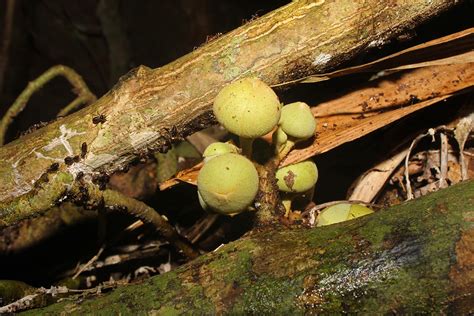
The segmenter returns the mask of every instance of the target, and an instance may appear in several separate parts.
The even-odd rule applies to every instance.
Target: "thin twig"
[[[474,157],[474,154],[464,150],[463,153],[465,155],[472,157]]]
[[[404,175],[406,183],[407,200],[410,200],[414,198],[411,186],[411,183],[409,179],[409,173],[408,169],[409,161],[410,156],[413,149],[420,140],[427,136],[430,136],[434,139],[436,132],[441,131],[447,131],[452,132],[452,129],[445,126],[446,125],[442,125],[435,128],[431,128],[425,133],[417,136],[412,142],[405,158],[405,166]]]
[[[36,289],[36,293],[25,296],[5,306],[0,307],[0,315],[9,314],[18,312],[34,308],[44,307],[45,300],[37,299],[42,296],[50,298],[51,297],[53,298],[59,295],[74,294],[74,293],[83,294],[99,293],[105,289],[114,288],[115,285],[100,285],[90,289],[84,289],[80,290],[76,289],[70,289],[64,286],[53,286],[49,288],[40,288]]]
[[[36,298],[41,294],[31,294],[26,296],[19,299],[18,300],[0,308],[0,315],[15,313],[20,311],[29,309],[35,307],[34,303]]]
[[[192,229],[187,235],[188,239],[194,244],[208,231],[211,226],[215,223],[219,216],[219,214],[207,214],[204,218],[194,225],[193,225]]]
[[[441,131],[440,136],[440,171],[439,188],[446,188],[448,185],[446,180],[447,176],[448,166],[448,142],[447,135]]]
[[[90,267],[93,263],[97,261],[104,250],[105,249],[105,245],[106,244],[102,245],[98,251],[86,264],[82,265],[72,278],[72,279],[76,279],[80,274]]]
[[[47,83],[57,76],[62,76],[66,78],[73,87],[73,91],[78,95],[77,99],[68,105],[65,109],[60,112],[61,115],[71,111],[81,104],[86,103],[91,103],[96,100],[96,96],[90,91],[80,75],[70,68],[62,65],[58,65],[51,68],[34,80],[30,82],[23,92],[18,97],[13,104],[7,111],[0,122],[0,146],[5,143],[5,138],[8,127],[16,116],[23,111],[28,101],[32,95],[34,93],[40,89]]]
[[[170,224],[166,218],[158,213],[152,208],[142,202],[126,196],[116,191],[108,189],[101,191],[94,185],[89,185],[88,190],[91,198],[97,200],[103,199],[106,206],[128,213],[142,220],[142,221],[153,225],[164,237],[168,241],[181,251],[188,259],[193,259],[200,255],[198,251],[194,249],[190,242],[177,233],[176,229]]]

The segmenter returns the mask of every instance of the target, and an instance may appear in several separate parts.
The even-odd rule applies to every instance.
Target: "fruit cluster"
[[[220,91],[214,101],[213,110],[218,122],[230,132],[238,136],[240,141],[240,148],[230,143],[217,142],[210,145],[203,154],[205,163],[198,176],[198,196],[202,207],[209,211],[231,216],[250,209],[259,189],[259,179],[257,171],[252,161],[253,145],[254,140],[273,131],[273,144],[275,148],[275,155],[279,161],[286,156],[297,142],[305,140],[315,135],[316,122],[308,104],[301,102],[297,102],[282,106],[276,94],[271,88],[258,78],[244,78],[228,85]],[[311,197],[318,178],[318,170],[315,163],[311,160],[307,160],[287,166],[277,170],[276,175],[277,185],[282,194],[282,201],[288,215],[293,199],[300,194],[306,194]]]

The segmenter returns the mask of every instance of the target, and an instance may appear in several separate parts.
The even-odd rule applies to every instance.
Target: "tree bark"
[[[309,314],[343,314],[443,314],[466,315],[474,312],[474,225],[474,181],[469,181],[423,197],[355,220],[320,228],[254,232],[217,250],[163,275],[155,276],[140,284],[120,287],[110,293],[87,299],[70,298],[40,310],[33,310],[34,315],[69,313],[84,314],[100,312],[105,315],[117,314],[130,315],[145,313],[173,315],[182,314],[252,314],[256,315]]]
[[[166,151],[172,142],[214,123],[210,109],[213,98],[224,85],[238,78],[249,76],[258,76],[270,85],[276,85],[308,75],[326,71],[348,60],[360,52],[381,45],[390,38],[415,26],[454,5],[458,1],[452,0],[414,1],[396,0],[389,1],[369,0],[364,1],[342,0],[298,0],[253,21],[199,48],[187,55],[161,68],[151,69],[142,66],[125,75],[112,90],[92,105],[8,144],[0,149],[0,226],[9,225],[21,219],[45,210],[60,200],[74,182],[75,176],[83,172],[85,181],[126,168],[129,163],[154,151]],[[81,161],[69,165],[64,162],[66,157],[80,156],[84,142],[89,151]],[[44,174],[52,162],[60,162],[59,172],[48,174],[46,182]]]

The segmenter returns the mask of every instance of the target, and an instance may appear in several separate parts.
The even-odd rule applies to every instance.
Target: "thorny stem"
[[[24,90],[18,97],[2,118],[0,122],[0,146],[5,143],[5,138],[8,127],[16,116],[23,111],[28,101],[33,94],[54,78],[58,76],[62,76],[66,78],[73,87],[73,91],[79,96],[75,100],[58,113],[59,117],[65,115],[75,109],[80,105],[85,103],[88,104],[96,101],[96,97],[88,88],[81,76],[76,73],[73,69],[62,65],[58,65],[51,68],[34,80],[30,82]]]

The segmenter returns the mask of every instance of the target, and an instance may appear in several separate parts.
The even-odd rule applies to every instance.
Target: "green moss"
[[[237,251],[233,256],[230,256],[224,252],[217,259],[210,262],[208,266],[211,271],[226,272],[223,273],[224,277],[224,282],[230,283],[233,282],[243,282],[248,278],[248,274],[252,265],[251,256],[249,252],[245,250]]]
[[[320,278],[314,290],[320,301],[315,310],[339,312],[384,313],[388,310],[411,314],[441,311],[449,294],[450,284],[448,275],[455,256],[454,248],[460,230],[463,202],[459,195],[446,192],[441,193],[392,208],[373,218],[367,217],[361,220],[362,226],[357,229],[358,234],[369,242],[364,250],[368,260],[361,258],[352,259],[348,257],[346,263],[332,269],[328,267],[332,254],[330,246],[324,256],[324,263],[318,271]],[[458,189],[462,195],[468,187]],[[341,284],[346,284],[345,289],[337,286]],[[439,205],[438,200],[444,202]]]
[[[437,313],[446,310],[453,286],[450,282],[449,273],[455,260],[455,248],[466,219],[462,216],[471,209],[474,196],[474,182],[470,182],[361,219],[311,230],[303,229],[257,232],[221,248],[169,273],[151,278],[147,283],[118,288],[110,294],[97,298],[71,304],[72,300],[54,305],[45,310],[53,315],[64,311],[85,314],[103,310],[110,314],[134,314],[149,310],[154,313],[247,314],[279,314],[318,313],[339,314],[343,313],[378,314],[393,313],[406,314]]]
[[[71,302],[77,300],[77,297],[56,304],[45,310],[39,309],[33,310],[34,315],[51,315],[58,314],[65,311],[72,314],[78,314],[91,313],[99,315],[109,315],[113,314],[130,315],[138,315],[143,314],[147,310],[153,310],[156,312],[164,311],[166,315],[174,315],[170,312],[182,313],[191,310],[198,310],[213,313],[214,308],[210,301],[204,297],[202,289],[199,285],[183,285],[175,271],[163,275],[155,276],[146,282],[134,285],[123,286],[110,293],[104,295],[99,299],[90,300],[86,299],[80,303],[75,302],[73,309],[68,308]],[[101,308],[105,306],[105,311]]]
[[[23,282],[14,280],[0,280],[0,306],[6,305],[23,297],[30,294],[34,293],[35,289],[29,285]]]
[[[281,315],[289,313],[293,315],[300,314],[304,313],[295,307],[294,301],[297,295],[301,292],[302,287],[300,278],[293,279],[283,278],[277,279],[269,277],[261,277],[253,282],[243,293],[239,301],[230,312],[230,314],[247,315]]]
[[[373,247],[379,249],[383,247],[383,242],[386,236],[392,231],[393,227],[385,220],[380,220],[380,217],[375,216],[373,219],[371,214],[362,218],[358,219],[361,224],[360,228],[357,233],[363,238],[369,242],[370,242]],[[364,224],[367,223],[367,225]]]
[[[169,307],[165,306],[156,311],[152,311],[151,314],[155,315],[166,316],[177,316],[182,314],[178,311],[178,310],[173,307]]]

